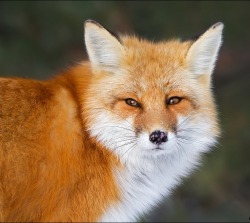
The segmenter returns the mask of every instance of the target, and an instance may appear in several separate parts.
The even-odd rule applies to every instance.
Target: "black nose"
[[[155,130],[157,131],[152,132],[149,137],[150,141],[155,144],[159,144],[158,145],[162,143],[167,142],[168,138],[167,135],[168,134],[164,132],[159,130]]]

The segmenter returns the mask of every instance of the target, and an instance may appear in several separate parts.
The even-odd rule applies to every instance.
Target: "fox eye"
[[[130,106],[136,107],[140,107],[140,104],[135,100],[131,98],[127,98],[126,100],[125,98],[125,102]]]
[[[183,99],[177,96],[172,96],[174,97],[169,97],[171,98],[167,99],[167,105],[175,105],[179,103],[181,103],[179,102]]]

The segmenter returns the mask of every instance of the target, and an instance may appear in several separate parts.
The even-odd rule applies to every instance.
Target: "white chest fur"
[[[132,221],[136,221],[141,215],[154,207],[164,197],[168,196],[172,188],[180,182],[180,178],[186,176],[195,166],[198,162],[198,156],[189,154],[188,156],[179,156],[177,153],[170,156],[159,157],[153,160],[145,160],[135,167],[132,163],[128,164],[127,165],[124,171],[117,171],[116,175],[118,184],[122,193],[122,197],[120,202],[112,205],[99,220],[102,222],[126,221],[124,222]]]

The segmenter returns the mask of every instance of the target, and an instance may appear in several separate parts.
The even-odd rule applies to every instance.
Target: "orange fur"
[[[118,199],[118,192],[112,174],[111,166],[118,165],[117,160],[106,149],[89,139],[82,120],[76,86],[81,84],[81,88],[86,88],[89,70],[83,66],[79,66],[70,71],[63,76],[51,81],[43,82],[21,79],[0,79],[0,102],[1,106],[0,117],[0,165],[1,169],[0,198],[0,221],[96,221],[109,203]]]
[[[148,133],[158,129],[175,132],[178,115],[185,116],[194,111],[202,113],[211,119],[210,123],[213,129],[213,135],[217,136],[219,133],[215,107],[210,87],[210,81],[207,76],[203,76],[190,88],[186,83],[190,82],[190,77],[185,77],[182,72],[187,68],[187,54],[193,42],[189,41],[185,42],[174,40],[166,42],[154,43],[127,36],[121,37],[125,51],[114,38],[99,26],[97,26],[106,38],[113,42],[114,50],[121,50],[121,54],[126,52],[126,56],[119,61],[114,59],[111,69],[119,64],[123,69],[118,71],[119,75],[110,74],[107,70],[99,68],[90,46],[89,53],[92,57],[94,65],[86,62],[65,71],[48,81],[39,81],[17,78],[0,78],[0,221],[44,221],[48,222],[67,221],[98,221],[108,208],[113,205],[121,199],[121,193],[113,172],[124,167],[118,157],[91,135],[89,130],[98,111],[97,105],[101,105],[114,114],[115,118],[119,117],[123,119],[134,117],[133,125],[138,131],[142,129]],[[166,100],[173,96],[179,96],[183,98],[182,102],[174,106],[166,106]],[[142,107],[131,107],[123,101],[127,98],[132,98],[141,103]],[[88,26],[95,26],[92,21]]]

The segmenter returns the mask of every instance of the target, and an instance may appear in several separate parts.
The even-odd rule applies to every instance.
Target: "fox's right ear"
[[[121,60],[124,54],[124,47],[115,36],[108,31],[102,26],[96,22],[92,20],[86,20],[85,23],[85,43],[88,54],[91,64],[93,70],[96,71],[105,70],[103,71],[113,72],[119,68]]]
[[[213,71],[217,57],[222,41],[222,35],[223,27],[224,25],[220,22],[215,24],[211,27],[194,42],[191,46],[187,54],[187,62],[189,70],[193,73],[199,76],[202,75],[211,75]]]

